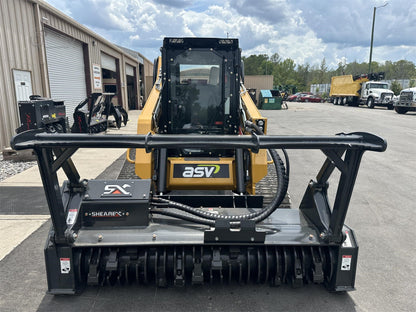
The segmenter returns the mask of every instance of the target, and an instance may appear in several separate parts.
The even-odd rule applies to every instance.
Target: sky
[[[176,37],[223,37],[238,38],[244,56],[255,54],[266,54],[270,56],[277,52],[282,59],[291,58],[299,65],[319,66],[324,58],[329,69],[335,69],[339,63],[368,62],[369,58],[373,12],[373,8],[377,6],[374,35],[373,53],[372,60],[378,62],[406,60],[416,63],[416,1],[400,0],[262,0],[154,0],[150,1],[134,0],[45,0],[50,4],[111,42],[138,51],[151,61],[159,55],[163,38],[167,36]]]

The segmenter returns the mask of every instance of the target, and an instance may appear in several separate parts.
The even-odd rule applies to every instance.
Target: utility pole
[[[378,7],[374,7],[373,14],[372,28],[371,37],[370,51],[369,62],[369,69],[368,73],[371,73],[371,69],[372,55],[373,46],[374,32],[375,21],[376,11],[377,8],[381,8],[387,6],[388,4],[388,2],[385,2],[384,5]]]

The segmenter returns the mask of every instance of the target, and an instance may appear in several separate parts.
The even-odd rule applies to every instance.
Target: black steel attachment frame
[[[379,137],[368,133],[359,132],[332,136],[263,136],[243,135],[239,136],[227,135],[220,136],[216,135],[103,135],[77,134],[46,134],[36,130],[32,130],[20,134],[14,137],[11,143],[13,148],[17,150],[32,148],[37,153],[39,167],[52,220],[55,234],[55,242],[62,243],[72,243],[74,234],[66,223],[66,215],[57,176],[57,170],[62,167],[69,180],[68,187],[75,192],[82,192],[84,185],[70,157],[80,148],[144,148],[148,151],[153,149],[163,151],[168,148],[191,148],[200,147],[209,148],[250,149],[254,151],[261,149],[281,148],[288,149],[320,149],[327,157],[315,180],[309,183],[300,207],[303,212],[320,231],[320,239],[327,243],[341,243],[344,239],[342,231],[350,200],[363,153],[368,150],[382,152],[388,147],[386,141]],[[340,171],[341,175],[334,203],[331,210],[327,195],[327,181],[336,167]]]
[[[374,151],[383,152],[387,148],[387,144],[385,140],[373,134],[362,132],[356,132],[348,134],[341,133],[334,136],[286,136],[266,135],[262,136],[252,135],[180,135],[176,134],[172,135],[168,134],[164,135],[158,134],[153,135],[149,133],[145,135],[112,135],[96,136],[88,134],[53,134],[45,133],[41,130],[30,130],[17,135],[12,139],[11,146],[17,150],[27,149],[60,147],[87,148],[143,148],[150,152],[152,149],[173,148],[208,148],[235,149],[239,148],[248,149],[255,151],[259,149],[279,149],[283,148],[288,149],[309,149],[334,150],[343,150],[347,149],[351,150]]]

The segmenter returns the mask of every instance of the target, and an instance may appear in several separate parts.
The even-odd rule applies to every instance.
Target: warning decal
[[[69,209],[66,222],[69,226],[70,225],[74,224],[77,214],[77,209]]]
[[[351,267],[351,265],[352,255],[344,255],[342,256],[341,271],[350,271]]]
[[[70,258],[60,258],[60,262],[61,274],[69,274],[70,270]]]

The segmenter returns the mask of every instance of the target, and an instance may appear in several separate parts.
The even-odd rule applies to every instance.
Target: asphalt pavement
[[[0,183],[0,261],[33,232],[37,229],[49,219],[49,211],[47,207],[39,171],[36,165],[24,171],[1,181]],[[89,179],[99,178],[116,179],[124,163],[125,157],[125,149],[112,149],[105,150],[98,148],[79,149],[71,158],[82,175],[82,178]],[[129,111],[129,122],[119,129],[110,127],[106,133],[113,134],[135,134],[137,127],[137,121],[140,111]],[[61,168],[57,173],[60,184],[67,178]],[[105,135],[104,132],[98,135]]]
[[[288,103],[289,110],[261,111],[268,119],[268,133],[283,135],[331,135],[343,132],[347,133],[361,131],[371,132],[386,139],[389,145],[385,153],[365,152],[351,201],[346,223],[354,229],[360,246],[355,291],[341,294],[328,293],[321,285],[309,285],[296,289],[286,286],[274,288],[262,285],[210,285],[198,287],[170,288],[160,288],[138,285],[121,286],[89,287],[82,295],[70,296],[53,296],[46,293],[47,287],[43,256],[43,249],[51,221],[46,221],[0,261],[0,311],[228,311],[416,311],[416,291],[413,284],[416,274],[416,245],[413,238],[416,219],[414,213],[416,206],[414,199],[416,176],[416,113],[401,115],[383,108],[345,107],[324,103]],[[320,151],[290,151],[291,171],[289,190],[294,210],[298,207],[309,180],[315,177],[325,158]],[[45,215],[45,207],[35,188],[25,190],[33,198],[29,201],[36,207],[31,213],[27,197],[10,194],[6,199],[4,186],[0,186],[1,203],[7,202],[7,208],[0,209],[0,217],[20,214],[29,218],[33,215]],[[100,178],[110,177],[120,170],[122,161],[120,155],[112,159],[111,165],[101,172]],[[9,239],[7,232],[2,232],[1,243]],[[331,188],[331,180],[329,195],[333,197],[334,192]]]

